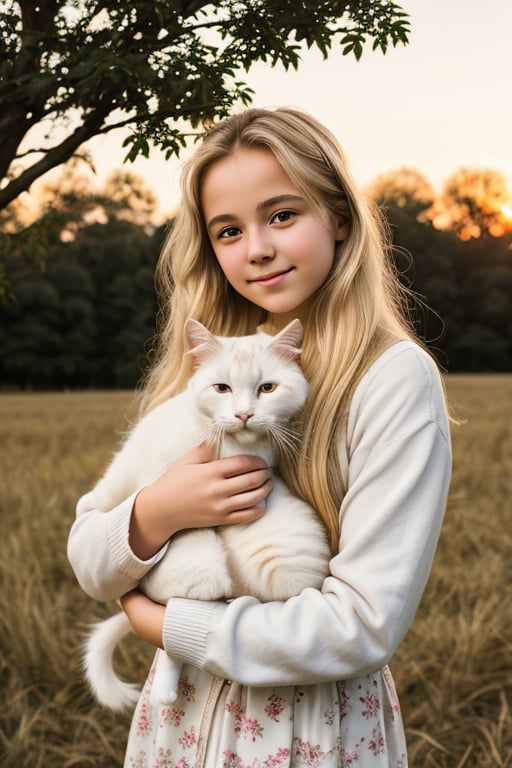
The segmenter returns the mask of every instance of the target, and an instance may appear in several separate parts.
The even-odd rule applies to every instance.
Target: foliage
[[[427,214],[438,228],[454,230],[462,240],[480,237],[483,233],[499,237],[507,231],[508,220],[504,213],[504,208],[509,202],[510,195],[506,177],[501,173],[491,169],[469,168],[461,168],[446,181],[441,194]]]
[[[153,194],[138,177],[126,171],[116,171],[108,178],[100,191],[93,191],[90,178],[78,174],[73,166],[65,168],[56,182],[44,186],[41,193],[39,206],[29,205],[19,198],[0,212],[0,300],[13,292],[7,277],[9,257],[16,256],[33,265],[45,268],[47,255],[58,241],[73,239],[79,230],[93,221],[107,221],[111,218],[130,221],[146,226],[155,208],[156,200]]]
[[[379,195],[378,199],[391,226],[394,244],[394,258],[402,280],[417,296],[411,303],[412,318],[419,334],[427,343],[443,367],[449,371],[512,371],[512,321],[508,308],[512,291],[512,234],[510,222],[502,218],[501,236],[497,237],[484,230],[479,238],[462,239],[457,222],[450,228],[437,229],[432,220],[432,210],[439,209],[444,196],[429,201],[424,180],[419,176],[417,186],[410,184],[416,173],[399,171],[377,181],[371,190]],[[495,222],[501,214],[496,199],[491,196],[485,205],[487,211],[494,210]],[[473,199],[474,189],[471,185],[458,191],[468,199]],[[453,178],[465,179],[465,172],[462,168]],[[453,188],[450,179],[445,188]],[[499,181],[499,173],[491,176]],[[491,175],[484,171],[486,179]],[[479,204],[484,207],[483,197]]]
[[[132,132],[126,141],[129,159],[149,154],[151,144],[163,149],[167,156],[180,153],[188,134],[229,113],[236,103],[249,104],[252,92],[241,79],[240,70],[247,70],[257,61],[297,68],[302,48],[316,46],[325,57],[335,44],[342,54],[353,53],[359,60],[366,39],[385,52],[388,46],[407,42],[409,26],[407,14],[391,0],[304,0],[298,4],[292,0],[188,0],[135,0],[129,3],[109,0],[4,0],[0,9],[0,180],[0,209],[13,200],[37,178],[72,157],[87,139],[121,126],[131,126]],[[21,144],[33,127],[45,128],[46,135],[39,146]]]
[[[96,388],[135,387],[146,367],[157,314],[153,274],[165,232],[147,226],[153,200],[140,180],[128,174],[113,177],[99,193],[92,193],[87,182],[63,176],[56,187],[46,189],[44,214],[37,224],[5,237],[4,280],[10,291],[0,303],[0,387],[30,389]],[[415,171],[403,170],[377,180],[373,188],[389,220],[394,240],[394,260],[402,281],[415,293],[410,309],[415,328],[447,371],[512,371],[512,322],[509,306],[512,293],[512,233],[462,241],[454,231],[436,230],[427,214],[433,204],[431,186]],[[14,231],[19,222],[16,218],[6,219],[6,210],[0,214]]]
[[[485,237],[467,242],[462,241],[452,232],[439,231],[427,223],[418,222],[414,211],[389,205],[386,212],[393,229],[397,263],[403,282],[417,294],[417,299],[412,302],[412,312],[418,333],[425,339],[443,367],[450,371],[512,371],[512,319],[507,308],[512,294],[512,234],[499,238]]]
[[[415,169],[404,167],[396,171],[378,176],[368,189],[368,194],[374,199],[392,203],[401,208],[415,209],[418,214],[431,206],[435,199],[435,192],[428,179]]]
[[[104,224],[94,223],[81,230],[72,242],[56,243],[48,250],[47,267],[42,271],[33,267],[25,258],[9,255],[5,261],[8,278],[13,287],[13,297],[1,307],[2,327],[0,334],[0,380],[4,386],[43,389],[71,387],[102,388],[129,388],[135,385],[144,366],[146,344],[155,332],[156,300],[154,286],[154,271],[162,233],[149,234],[132,222],[113,220]]]
[[[88,624],[116,611],[118,607],[98,605],[81,591],[66,560],[66,539],[77,498],[95,483],[118,444],[115,434],[124,431],[130,393],[102,393],[0,395],[0,440],[10,448],[4,452],[0,475],[1,518],[7,521],[0,543],[0,577],[3,587],[0,597],[0,690],[0,763],[3,768],[115,768],[121,764],[130,718],[109,712],[94,703],[86,688],[80,666],[80,647]],[[454,474],[445,524],[427,591],[411,629],[391,664],[400,697],[413,768],[493,768],[512,764],[512,748],[510,639],[512,635],[512,592],[510,574],[511,531],[509,513],[512,490],[511,393],[511,376],[448,376],[446,386],[460,418],[468,422],[454,431]],[[136,639],[123,645],[116,664],[127,679],[142,681],[153,652]]]

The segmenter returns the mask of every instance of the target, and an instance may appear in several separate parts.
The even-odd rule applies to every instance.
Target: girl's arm
[[[140,579],[159,561],[165,552],[166,543],[173,534],[182,529],[249,522],[260,516],[264,510],[264,500],[271,489],[271,471],[259,457],[241,456],[213,461],[211,449],[204,444],[188,452],[163,474],[158,480],[132,495],[112,510],[105,512],[97,508],[94,490],[79,500],[77,508],[77,517],[70,531],[68,542],[68,557],[78,580],[84,591],[96,599],[104,601],[116,599],[135,588]]]
[[[341,528],[339,551],[330,563],[330,572],[321,590],[307,589],[289,601],[263,604],[248,596],[229,603],[171,599],[164,614],[162,610],[148,613],[156,640],[163,625],[163,646],[171,656],[217,675],[251,685],[294,685],[346,678],[375,671],[388,662],[412,621],[430,571],[445,508],[451,467],[451,452],[444,398],[438,372],[429,357],[412,343],[403,341],[387,350],[373,365],[358,386],[352,402],[347,431],[348,462],[344,462],[349,486],[340,510]],[[137,626],[137,601],[127,605],[130,620]]]

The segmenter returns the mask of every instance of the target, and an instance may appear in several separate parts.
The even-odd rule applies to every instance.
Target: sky
[[[462,166],[490,168],[500,171],[512,180],[512,0],[402,0],[401,5],[410,14],[411,32],[409,45],[388,50],[386,55],[367,46],[359,63],[351,56],[342,56],[335,47],[326,61],[315,51],[305,51],[298,72],[257,64],[243,78],[255,91],[253,105],[267,107],[296,106],[311,112],[335,134],[347,153],[355,178],[365,185],[382,174],[404,167],[417,168],[438,190],[446,179]],[[150,160],[141,159],[124,167],[142,177],[158,196],[161,213],[172,212],[178,201],[179,160],[164,161],[164,155],[154,150]],[[100,181],[122,165],[125,152],[120,146],[125,135],[117,131],[89,142]]]

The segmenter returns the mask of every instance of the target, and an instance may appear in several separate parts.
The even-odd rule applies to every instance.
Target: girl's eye
[[[275,391],[277,387],[277,383],[267,382],[259,386],[258,393],[270,393]]]
[[[220,394],[229,393],[232,391],[230,386],[224,383],[217,383],[212,385],[215,391]]]
[[[285,223],[287,222],[296,215],[293,211],[287,210],[282,210],[284,211],[279,211],[274,214],[271,219],[271,223]]]
[[[239,235],[241,231],[238,227],[234,226],[229,226],[231,227],[227,227],[220,232],[218,236],[220,238],[226,238],[235,237]]]

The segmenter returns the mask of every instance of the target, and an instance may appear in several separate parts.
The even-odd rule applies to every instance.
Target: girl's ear
[[[346,220],[340,217],[336,220],[335,237],[335,242],[341,242],[345,240],[348,234],[349,226]]]
[[[189,348],[187,354],[191,355],[193,368],[194,372],[205,360],[213,355],[221,346],[218,340],[198,321],[191,319],[187,321],[186,330],[186,334]]]
[[[294,319],[273,338],[270,344],[270,348],[289,361],[299,363],[301,352],[300,346],[303,336],[303,326],[299,319]]]

